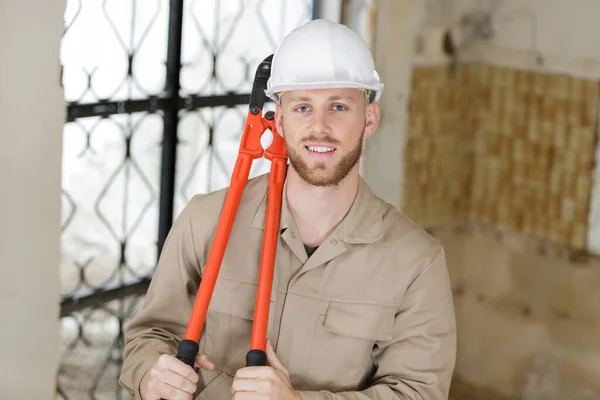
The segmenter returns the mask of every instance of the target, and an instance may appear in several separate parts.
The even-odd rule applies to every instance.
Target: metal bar
[[[181,107],[190,110],[207,107],[215,107],[224,106],[231,107],[243,104],[248,104],[250,100],[250,94],[243,93],[245,94],[228,93],[230,94],[207,96],[190,96],[189,100],[187,99],[182,99]]]
[[[166,100],[162,149],[161,172],[161,179],[159,211],[158,246],[159,256],[173,221],[174,199],[176,171],[176,158],[179,103],[181,55],[183,8],[184,0],[170,0],[170,7],[167,58],[166,84],[165,88]]]
[[[106,117],[110,115],[116,114],[140,112],[148,111],[153,112],[159,109],[165,109],[165,100],[160,98],[153,97],[148,99],[138,100],[114,101],[101,101],[96,103],[86,104],[71,103],[67,105],[67,121],[72,122],[79,118],[83,118],[97,116]]]
[[[150,283],[151,278],[144,278],[137,282],[132,284],[116,287],[112,289],[100,288],[80,298],[72,297],[65,298],[61,301],[60,310],[60,318],[68,316],[85,308],[96,306],[131,295],[141,295],[145,294]]]
[[[67,118],[68,122],[72,122],[77,119],[97,116],[104,117],[116,114],[128,114],[138,112],[155,112],[158,110],[166,110],[168,103],[167,98],[152,97],[147,99],[118,101],[103,101],[95,103],[85,104],[72,103],[67,105]],[[206,107],[231,107],[243,104],[248,104],[250,97],[250,93],[229,93],[221,95],[202,96],[194,95],[178,99],[178,109],[193,110]]]

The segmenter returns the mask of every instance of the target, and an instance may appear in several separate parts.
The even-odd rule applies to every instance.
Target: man
[[[394,208],[377,197],[359,176],[359,162],[363,139],[375,133],[380,117],[377,101],[383,91],[369,49],[361,38],[346,26],[318,19],[296,29],[286,37],[275,52],[267,94],[277,102],[276,127],[285,140],[290,162],[284,189],[266,348],[268,367],[245,367],[245,356],[249,349],[263,235],[268,176],[264,175],[248,180],[238,211],[201,336],[197,372],[175,358],[179,341],[183,337],[227,190],[195,196],[176,219],[163,250],[143,308],[127,328],[121,383],[137,399],[221,399],[321,400],[446,399],[455,362],[456,337],[453,305],[443,247]]]

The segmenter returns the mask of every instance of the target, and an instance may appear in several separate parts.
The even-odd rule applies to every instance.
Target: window
[[[204,0],[68,0],[65,12],[65,32],[62,40],[61,60],[68,119],[64,130],[62,194],[63,211],[62,228],[62,359],[59,380],[59,394],[65,399],[94,398],[102,393],[119,398],[118,378],[123,325],[137,309],[157,260],[157,255],[174,217],[194,194],[215,190],[228,185],[246,116],[252,82],[258,63],[274,51],[280,39],[292,29],[312,18],[313,1],[289,0],[208,1]],[[268,162],[256,162],[250,176],[268,171]]]

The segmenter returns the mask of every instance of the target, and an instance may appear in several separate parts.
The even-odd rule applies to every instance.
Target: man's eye
[[[300,106],[295,109],[300,112],[304,112],[308,111],[308,107],[304,106]]]
[[[335,111],[343,111],[347,108],[345,106],[341,105],[335,105],[334,108]]]

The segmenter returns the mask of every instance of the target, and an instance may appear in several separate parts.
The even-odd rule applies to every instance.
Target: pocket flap
[[[395,309],[384,305],[351,303],[331,302],[324,323],[324,329],[332,333],[353,337],[367,339],[384,341],[392,339],[395,314]]]
[[[256,302],[257,290],[257,285],[245,282],[238,281],[225,276],[219,276],[211,299],[209,305],[209,310],[217,312],[231,315],[250,320],[254,320],[254,314]],[[271,296],[271,307],[276,299],[276,291],[272,289]]]
[[[219,276],[216,283],[209,305],[209,310],[251,320],[254,318],[254,312],[256,297],[257,286],[248,283],[232,280],[224,276]]]

